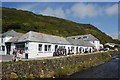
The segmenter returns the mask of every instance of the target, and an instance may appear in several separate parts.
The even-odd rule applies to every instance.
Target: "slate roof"
[[[73,36],[67,37],[70,38],[77,38],[78,39],[79,38],[83,40],[94,41],[99,41],[97,38],[90,34],[86,35]],[[88,38],[84,39],[82,38],[86,36],[86,37]]]
[[[8,31],[2,34],[3,37],[8,36],[13,36],[11,37],[22,35],[22,33],[19,33],[13,30],[9,31]]]
[[[21,35],[15,36],[8,41],[6,42],[18,42],[31,41],[35,41],[39,42],[48,43],[63,44],[74,45],[79,46],[94,47],[94,45],[86,41],[80,39],[78,40],[79,39],[65,38],[57,36],[50,35],[41,33],[33,32],[34,31],[29,31],[28,33]]]
[[[65,38],[57,36],[49,35],[41,33],[33,32],[34,31],[29,31],[29,32],[23,35],[14,37],[7,42],[19,42],[28,41],[32,41],[45,42],[52,43],[65,44],[70,44]]]
[[[79,39],[80,40],[76,39],[66,38],[66,39],[70,44],[71,42],[71,45],[83,46],[90,47],[94,47],[94,45],[86,41]]]

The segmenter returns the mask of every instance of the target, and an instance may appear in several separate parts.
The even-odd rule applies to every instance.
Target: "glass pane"
[[[45,45],[45,51],[47,51],[47,45]]]
[[[39,44],[39,51],[42,51],[42,44]]]
[[[48,51],[51,51],[51,45],[48,45]]]

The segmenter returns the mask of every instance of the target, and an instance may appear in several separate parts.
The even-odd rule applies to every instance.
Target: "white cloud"
[[[94,17],[99,15],[102,11],[100,7],[94,4],[86,4],[82,3],[78,3],[74,5],[70,8],[72,9],[67,10],[67,13],[72,13],[73,15],[73,16],[82,18],[89,17]]]
[[[42,10],[41,14],[49,16],[52,16],[64,18],[66,17],[64,10],[61,8],[57,8],[55,9],[48,7],[43,11]]]
[[[30,11],[35,12],[34,9],[40,5],[39,3],[34,3],[30,4],[26,4],[18,5],[15,7],[18,9]]]
[[[76,3],[76,4],[71,7],[71,8],[66,10],[66,14],[72,14],[72,16],[80,18],[84,18],[93,17],[99,16],[107,14],[108,16],[108,14],[111,15],[119,13],[118,12],[118,4],[111,5],[107,6],[102,6],[90,3],[87,4],[83,3]]]
[[[117,14],[118,12],[118,4],[113,4],[115,5],[110,6],[105,9],[106,14],[111,15]]]
[[[39,3],[26,4],[18,5],[15,7],[18,9],[26,10],[34,12],[38,14],[39,12],[41,12],[40,14],[46,15],[49,16],[53,16],[57,17],[66,18],[67,16],[68,15],[73,17],[82,18],[86,18],[99,16],[107,14],[107,15],[111,15],[119,13],[118,12],[118,4],[111,5],[107,6],[108,5],[102,6],[98,5],[94,3],[84,3],[80,2],[82,3],[77,3],[73,5],[69,8],[68,9],[64,9],[60,6],[52,7],[51,6],[45,7],[45,9],[43,10],[39,9],[39,5],[43,5]],[[47,4],[48,3],[44,4],[47,5]],[[35,9],[38,8],[37,10]]]
[[[118,38],[120,41],[120,32],[118,32]]]
[[[114,39],[118,39],[118,34],[120,34],[120,33],[116,33],[114,34],[109,34],[109,36],[110,36]]]

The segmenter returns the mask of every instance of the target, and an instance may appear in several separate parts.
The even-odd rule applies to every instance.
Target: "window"
[[[65,48],[65,46],[59,46],[60,49]]]
[[[47,45],[45,45],[45,51],[47,51]]]
[[[39,44],[38,50],[41,51],[42,51],[42,44]]]
[[[83,39],[87,38],[87,36],[84,36]]]
[[[16,44],[16,46],[17,50],[21,50],[20,49],[24,50],[25,48],[25,43],[20,43]]]
[[[78,37],[78,39],[81,39],[81,37]]]
[[[28,47],[25,47],[25,50],[28,50]]]
[[[71,50],[74,51],[74,47],[71,47]]]
[[[55,51],[57,51],[58,45],[55,45]]]
[[[76,51],[78,51],[78,47],[76,47]]]
[[[51,45],[48,45],[48,51],[51,51]]]
[[[45,51],[51,51],[51,45],[45,45]]]
[[[2,51],[5,51],[5,46],[2,46]]]

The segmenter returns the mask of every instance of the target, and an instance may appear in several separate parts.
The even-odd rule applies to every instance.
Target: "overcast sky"
[[[118,31],[118,3],[116,2],[3,2],[2,5],[4,7],[20,9],[34,12],[36,14],[40,14],[49,16],[53,16],[62,18],[74,21],[78,23],[91,24],[95,26],[103,32],[104,32],[109,35],[113,37],[114,38],[118,38],[118,33],[117,35]]]

